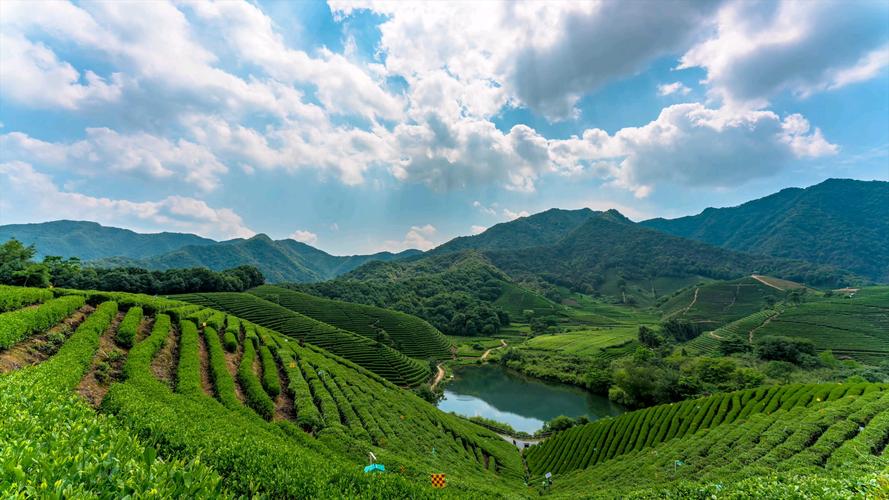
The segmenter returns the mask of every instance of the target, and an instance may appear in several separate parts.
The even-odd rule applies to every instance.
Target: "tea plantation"
[[[327,304],[294,296],[278,305],[251,294],[203,294],[184,297],[193,303],[134,294],[2,287],[0,291],[3,368],[0,383],[0,495],[5,498],[217,498],[240,497],[293,498],[418,498],[631,497],[761,497],[819,490],[821,497],[880,497],[889,435],[889,387],[866,383],[770,386],[648,408],[562,431],[521,453],[506,439],[463,418],[442,412],[402,387],[428,380],[428,365],[369,337],[372,326],[396,324],[422,325],[418,320],[366,310],[331,303],[332,311],[315,310],[337,325],[318,321],[284,306],[292,300],[308,313]],[[429,329],[389,329],[404,349],[439,350],[446,347]],[[431,473],[446,474],[447,487],[436,490],[429,484]],[[363,472],[372,454],[386,472]],[[49,331],[62,339],[57,345],[42,342]],[[541,484],[545,472],[554,472],[552,483]],[[347,314],[358,333],[345,329]]]

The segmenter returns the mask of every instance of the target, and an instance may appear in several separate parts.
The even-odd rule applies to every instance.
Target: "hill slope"
[[[428,252],[429,255],[434,255],[470,249],[481,250],[507,250],[548,245],[561,239],[579,226],[596,213],[587,208],[576,210],[564,210],[556,208],[507,222],[494,225],[478,235],[457,237]]]
[[[197,247],[217,244],[214,240],[187,233],[169,233],[141,234],[125,229],[103,226],[95,222],[83,221],[60,220],[50,222],[31,224],[14,224],[0,226],[0,243],[15,238],[27,245],[35,245],[39,256],[53,255],[65,257],[78,257],[83,260],[92,260],[117,256],[137,259],[165,253],[189,245]]]
[[[331,279],[356,267],[373,260],[387,261],[415,254],[417,251],[409,250],[396,254],[385,252],[371,255],[342,257],[328,254],[303,243],[290,240],[275,241],[262,233],[248,239],[232,240],[211,245],[182,247],[171,252],[142,259],[103,259],[93,263],[98,266],[130,265],[155,270],[161,270],[194,267],[206,267],[212,270],[221,270],[242,265],[252,265],[258,268],[269,282],[310,282]]]
[[[162,270],[201,267],[219,271],[243,265],[251,265],[260,269],[269,282],[309,282],[330,279],[350,271],[370,261],[385,261],[408,257],[422,253],[417,250],[406,250],[397,254],[382,252],[370,255],[334,256],[306,244],[288,239],[275,241],[262,233],[248,239],[237,239],[220,242],[190,234],[174,233],[141,234],[128,230],[103,226],[93,222],[55,221],[37,224],[24,224],[0,226],[0,243],[14,237],[27,245],[34,244],[40,256],[55,255],[66,257],[78,257],[96,267],[139,267],[151,270]]]
[[[249,293],[278,304],[296,312],[342,329],[354,332],[392,347],[411,357],[422,359],[433,358],[442,359],[449,356],[450,341],[428,323],[416,317],[392,310],[366,305],[327,299],[275,286],[265,285],[249,290]]]
[[[639,224],[678,236],[694,239],[733,250],[823,263],[850,270],[874,280],[889,282],[889,182],[830,179],[805,189],[790,188],[766,197],[729,208],[709,208],[697,215],[668,220],[655,218]]]
[[[631,292],[651,298],[676,289],[701,276],[716,279],[731,279],[757,272],[771,274],[808,283],[832,285],[843,281],[849,275],[828,266],[818,266],[803,262],[739,253],[699,242],[673,236],[635,224],[613,210],[590,217],[586,222],[553,245],[509,251],[490,251],[484,253],[496,266],[512,276],[520,279],[529,275],[582,290],[603,292],[613,295]]]

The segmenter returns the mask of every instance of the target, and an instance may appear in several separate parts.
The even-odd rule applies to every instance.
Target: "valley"
[[[49,257],[36,264],[34,250],[13,239],[3,245],[0,292],[0,415],[7,424],[0,433],[0,463],[18,479],[3,483],[4,493],[41,497],[50,478],[60,496],[144,494],[197,497],[411,497],[499,498],[754,497],[761,491],[824,491],[877,496],[885,490],[889,420],[889,287],[830,265],[737,253],[639,227],[613,211],[580,210],[538,213],[427,252],[367,262],[328,280],[274,282],[249,265],[212,271],[202,268],[153,272],[134,267],[94,271],[73,258]],[[139,293],[71,287],[81,281],[112,287],[115,274]],[[444,491],[432,488],[433,473],[448,477]],[[381,463],[387,472],[368,473],[364,468]],[[23,286],[22,275],[47,287]],[[108,482],[124,470],[129,482]],[[85,435],[103,444],[89,448]],[[77,459],[66,451],[84,449]]]

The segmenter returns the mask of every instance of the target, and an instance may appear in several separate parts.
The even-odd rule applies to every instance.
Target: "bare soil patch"
[[[78,386],[76,390],[88,403],[95,407],[99,406],[113,381],[120,380],[122,369],[128,350],[117,346],[114,340],[120,323],[126,314],[121,311],[116,316],[100,338],[97,352],[93,359],[91,367]]]
[[[163,346],[152,361],[151,368],[154,375],[157,379],[165,383],[172,388],[174,387],[176,372],[176,368],[178,357],[179,333],[177,326],[171,325],[171,329]]]
[[[201,379],[201,383],[205,393],[210,397],[214,397],[215,393],[213,387],[209,370],[209,358],[203,332],[199,336],[199,351]]]
[[[278,371],[278,375],[281,386],[281,391],[275,401],[276,407],[275,418],[280,419],[295,420],[296,417],[293,398],[292,398],[288,389],[288,380],[282,366],[276,360],[276,366]]]
[[[0,352],[0,374],[9,372],[37,364],[44,361],[57,352],[61,345],[94,310],[92,306],[86,305],[56,325],[46,331],[30,337],[16,344],[7,350]]]

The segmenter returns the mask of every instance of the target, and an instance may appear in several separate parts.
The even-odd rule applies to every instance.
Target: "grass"
[[[623,345],[635,339],[638,332],[638,325],[573,331],[563,333],[540,335],[527,340],[523,346],[539,350],[550,350],[572,355],[597,355],[604,349],[609,347]]]

